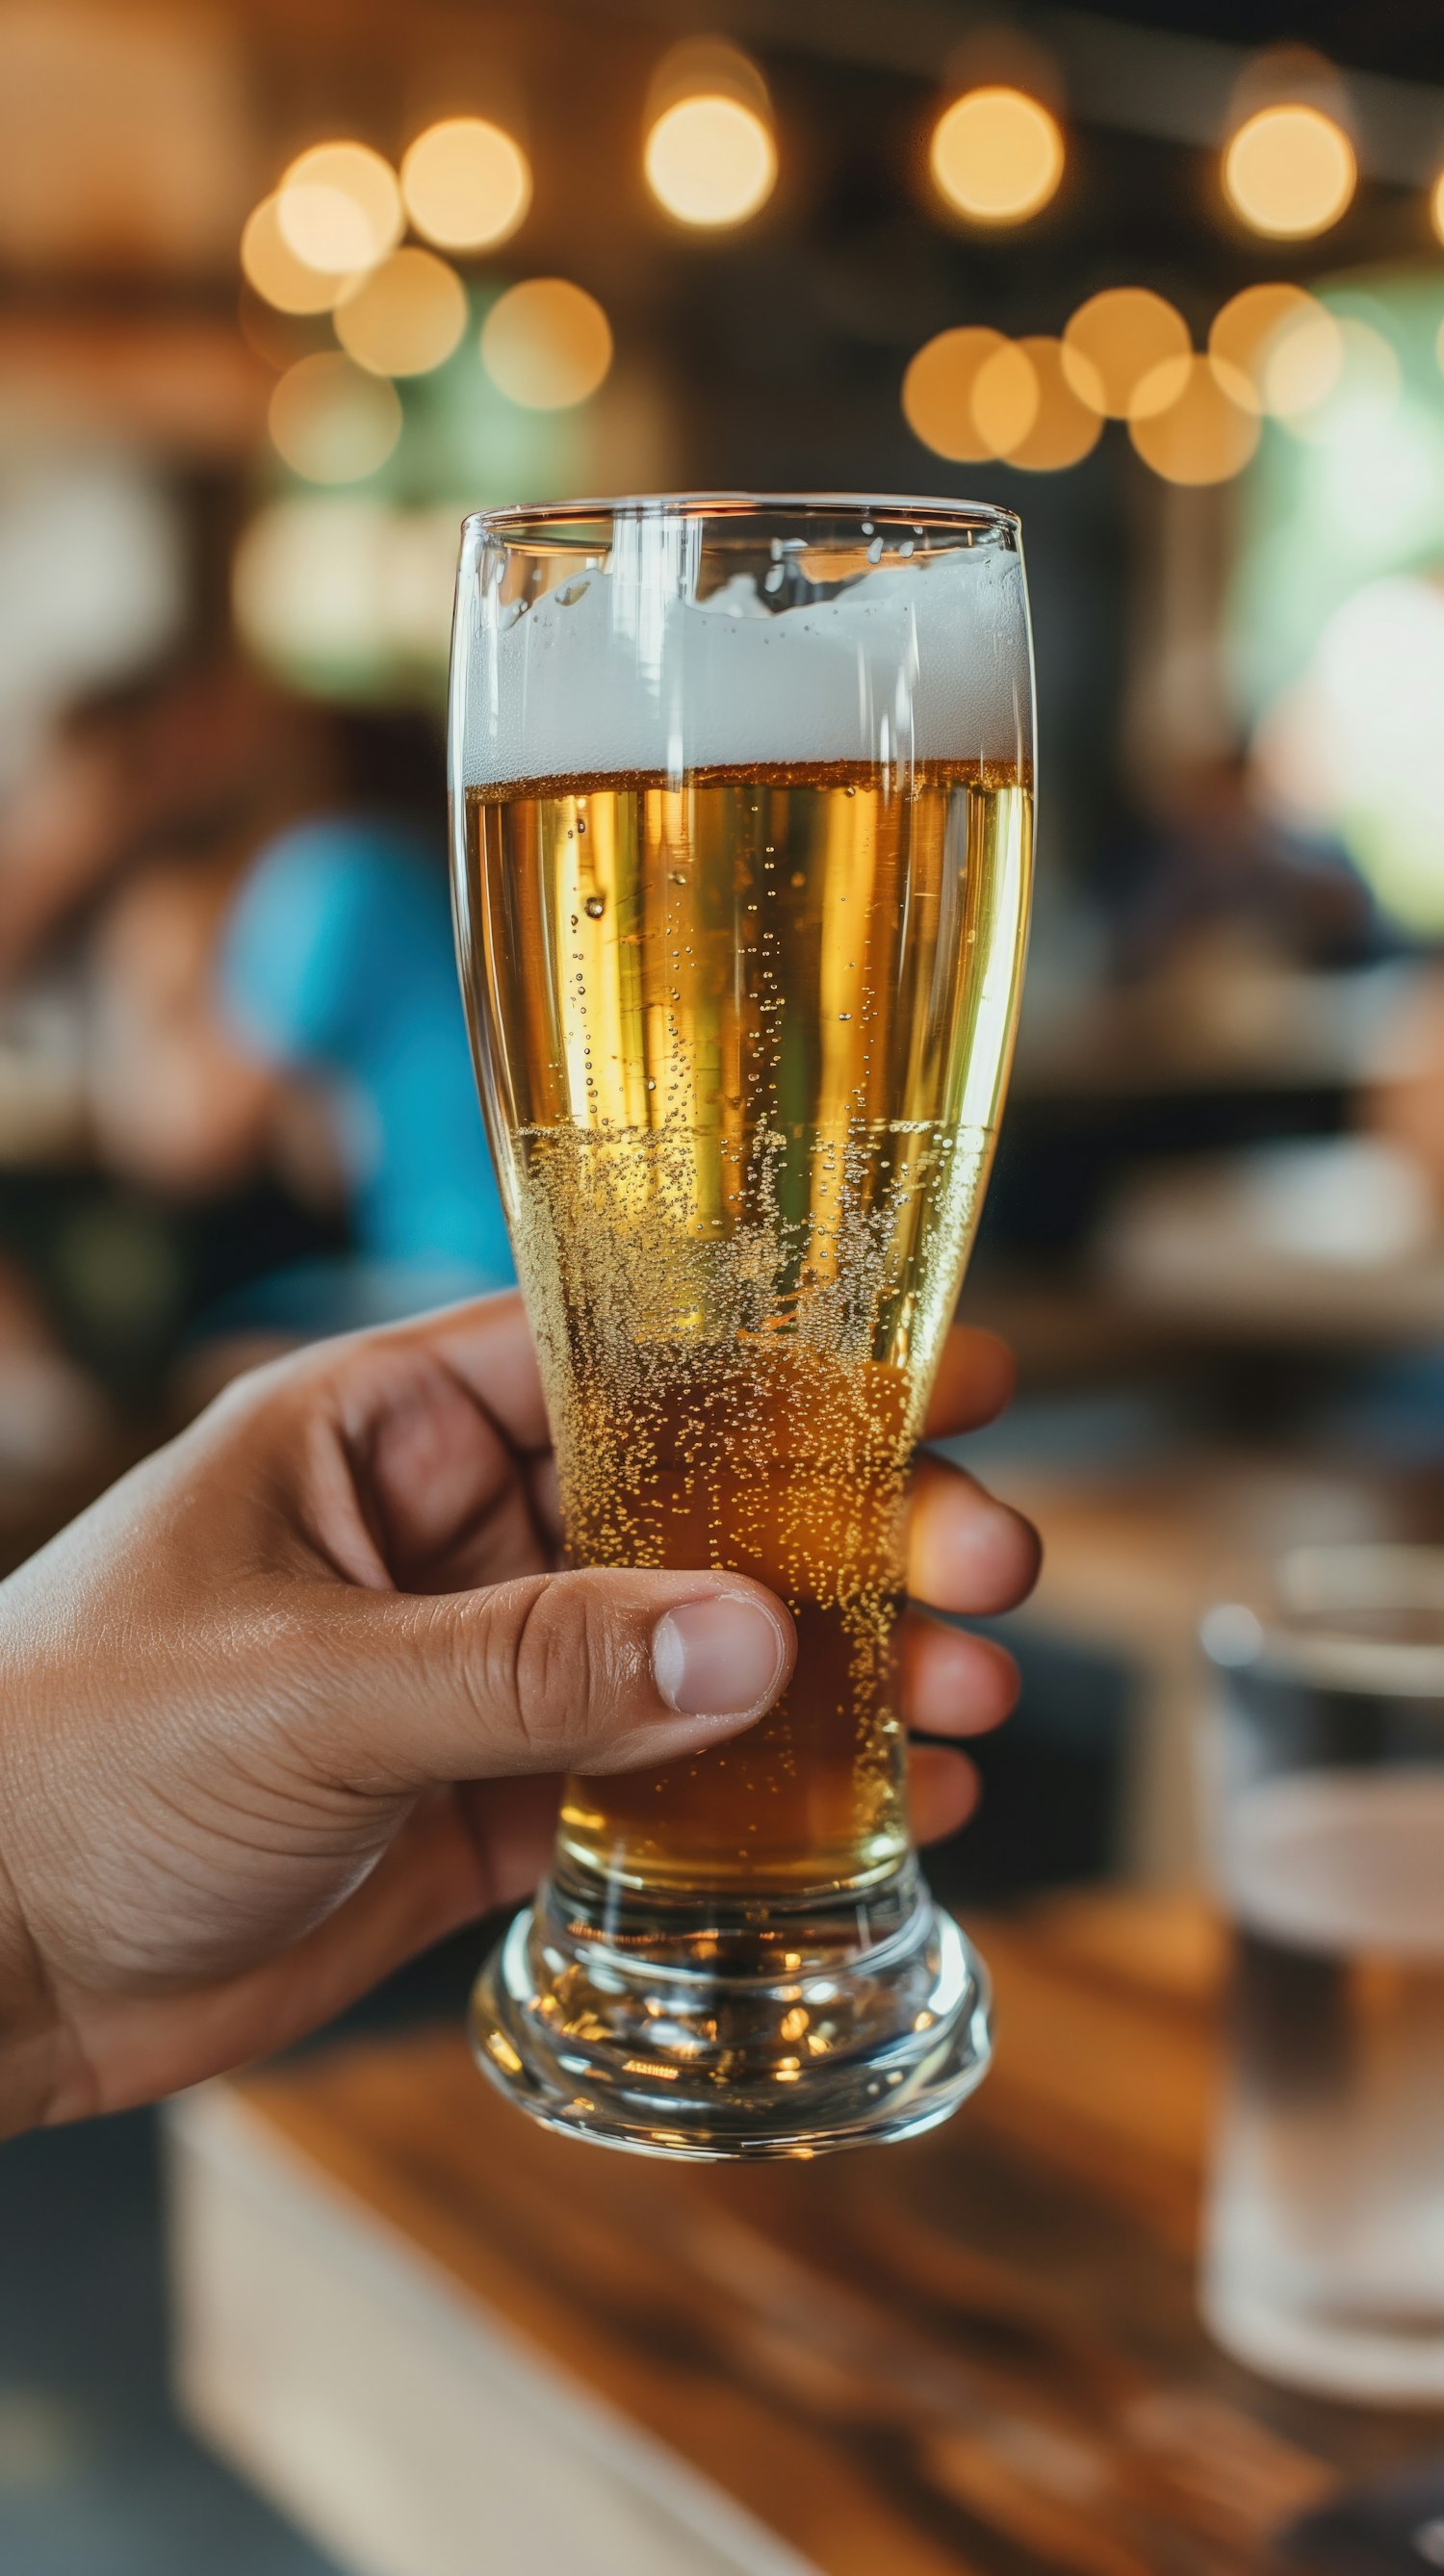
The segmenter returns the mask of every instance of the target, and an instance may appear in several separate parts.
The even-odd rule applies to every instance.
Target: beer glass
[[[659,1771],[568,1782],[552,1873],[480,1977],[473,2033],[486,2072],[545,2123],[635,2150],[706,2157],[795,2155],[918,2131],[944,2118],[984,2073],[990,2039],[984,1972],[957,1926],[932,1903],[909,1842],[896,1665],[907,1473],[978,1213],[1011,1053],[1029,897],[1033,736],[1030,644],[1018,525],[1010,512],[962,503],[705,495],[497,510],[466,522],[453,639],[451,767],[458,945],[479,1083],[543,1374],[570,1563],[726,1568],[758,1578],[789,1603],[800,1638],[795,1678],[771,1714],[730,1744]]]

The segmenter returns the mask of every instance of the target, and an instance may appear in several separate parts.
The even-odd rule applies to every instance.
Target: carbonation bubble
[[[600,919],[605,911],[605,897],[600,894],[594,894],[586,898],[584,908],[588,916],[593,919]]]

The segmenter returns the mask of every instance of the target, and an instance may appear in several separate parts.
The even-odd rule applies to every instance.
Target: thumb
[[[430,1784],[517,1773],[606,1772],[664,1765],[739,1732],[771,1707],[791,1675],[797,1653],[794,1621],[774,1595],[746,1577],[725,1573],[590,1569],[520,1579],[469,1593],[423,1597],[352,1591],[333,1630],[326,1700],[349,1736],[348,1778],[357,1786],[414,1790]]]

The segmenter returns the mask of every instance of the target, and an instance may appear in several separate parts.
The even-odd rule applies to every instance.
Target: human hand
[[[548,1858],[561,1772],[653,1768],[731,1736],[771,1706],[791,1672],[795,1641],[787,1610],[759,1585],[730,1573],[555,1569],[559,1536],[555,1483],[534,1352],[519,1299],[511,1296],[306,1350],[239,1381],[180,1437],[125,1478],[0,1589],[0,2132],[152,2099],[301,2036],[422,1947],[531,1886]],[[989,1612],[1019,1600],[1036,1572],[1037,1542],[1027,1524],[941,1460],[916,1471],[909,1580],[916,1599],[947,1611]],[[907,1717],[932,1735],[966,1735],[1005,1716],[1017,1678],[1001,1649],[911,1611],[904,1626],[903,1673]],[[934,1435],[971,1428],[1007,1401],[1012,1362],[991,1335],[952,1333],[928,1427]],[[964,1757],[935,1744],[914,1753],[915,1820],[923,1837],[953,1829],[975,1794]]]

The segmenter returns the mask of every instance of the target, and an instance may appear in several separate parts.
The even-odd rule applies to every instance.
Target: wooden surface
[[[1133,1899],[1072,1900],[978,1927],[997,1982],[997,2066],[979,2096],[945,2129],[915,2143],[782,2167],[664,2167],[535,2132],[475,2074],[458,2034],[447,2031],[319,2055],[217,2092],[340,2212],[350,2211],[578,2391],[590,2392],[664,2458],[740,2509],[738,2529],[775,2535],[781,2557],[671,2549],[677,2576],[720,2565],[800,2567],[851,2576],[1230,2576],[1275,2565],[1267,2535],[1342,2484],[1444,2447],[1441,2420],[1328,2406],[1269,2387],[1228,2362],[1205,2341],[1194,2312],[1194,2236],[1212,2073],[1219,1937],[1192,1905]],[[473,2554],[429,2563],[550,2575],[555,2558],[490,2552],[480,2529]],[[227,2442],[267,2482],[264,2440]],[[363,2548],[355,2563],[388,2568],[405,2560]]]

